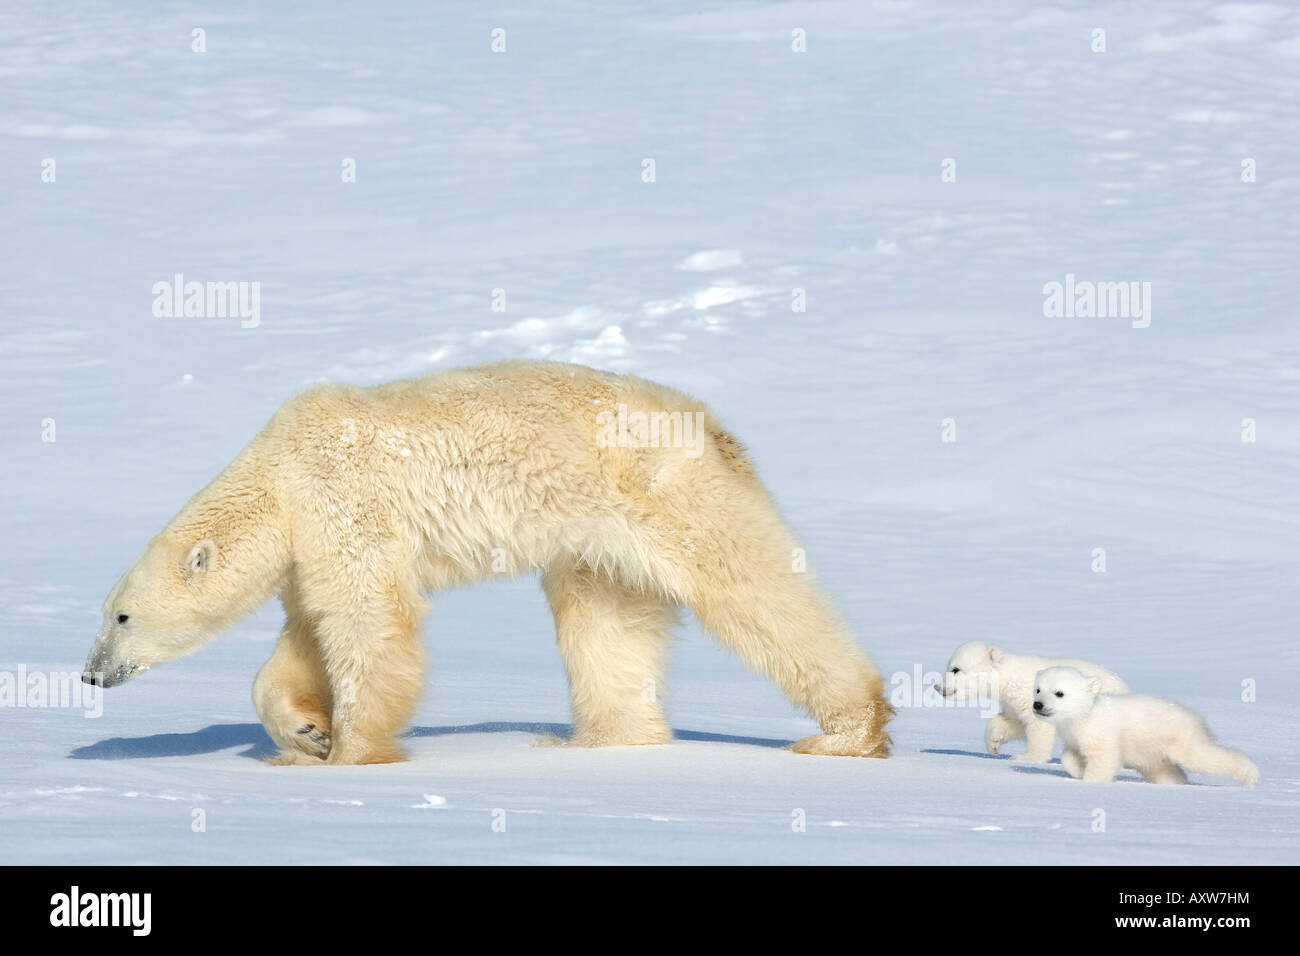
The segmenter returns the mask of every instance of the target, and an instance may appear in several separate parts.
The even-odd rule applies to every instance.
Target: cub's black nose
[[[87,671],[82,673],[82,682],[89,685],[95,685],[96,681],[95,674]]]
[[[1041,711],[1043,708],[1043,704],[1040,700],[1033,703],[1033,709],[1036,711]]]

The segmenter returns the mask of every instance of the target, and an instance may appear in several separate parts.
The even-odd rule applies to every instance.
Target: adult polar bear
[[[883,679],[809,574],[794,569],[795,537],[776,511],[742,446],[703,407],[682,393],[637,379],[559,363],[518,361],[484,365],[368,388],[331,385],[312,388],[287,402],[230,466],[194,497],[150,544],[105,600],[103,628],[87,661],[85,680],[112,686],[196,649],[279,592],[288,616],[276,648],[254,683],[254,704],[284,763],[363,764],[402,760],[396,735],[408,725],[425,680],[420,633],[425,593],[504,573],[541,570],[571,688],[576,743],[590,746],[664,743],[672,736],[653,687],[661,687],[667,635],[681,605],[818,721],[824,733],[796,742],[799,753],[884,757],[889,751]],[[639,431],[626,441],[603,441],[610,415],[638,413],[701,421],[705,440],[692,445]]]

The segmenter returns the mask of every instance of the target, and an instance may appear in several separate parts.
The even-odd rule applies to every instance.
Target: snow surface
[[[105,694],[97,720],[73,708],[0,708],[0,863],[469,862],[1296,863],[1300,816],[1297,595],[1300,453],[1297,241],[1300,228],[1300,10],[1268,4],[861,3],[515,3],[215,4],[0,6],[0,163],[6,240],[0,258],[0,444],[5,502],[0,525],[0,671],[78,671],[97,630],[102,597],[149,539],[300,386],[325,379],[367,384],[507,355],[557,358],[642,374],[700,395],[746,442],[822,577],[887,675],[938,670],[959,641],[991,638],[1019,651],[1088,656],[1119,670],[1135,687],[1199,708],[1223,741],[1253,755],[1264,778],[1255,792],[1204,777],[1183,788],[1073,782],[1056,764],[1028,767],[985,755],[976,712],[923,706],[900,709],[889,761],[799,756],[781,748],[815,726],[686,620],[672,660],[672,746],[594,750],[530,747],[537,734],[567,729],[566,682],[536,581],[501,581],[440,596],[427,629],[435,663],[402,766],[274,769],[248,693],[279,627],[271,605],[201,652]],[[260,281],[260,321],[153,317],[151,286],[178,273],[202,281]],[[1043,285],[1077,279],[1152,282],[1152,320],[1044,317]],[[206,29],[207,53],[191,52],[193,28]],[[940,441],[943,419],[956,419],[957,442]],[[343,159],[356,159],[357,182],[341,182]],[[490,51],[495,27],[506,29],[507,52]],[[807,53],[791,51],[793,29],[806,30]]]

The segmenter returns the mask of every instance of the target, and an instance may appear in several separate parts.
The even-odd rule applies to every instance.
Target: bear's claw
[[[331,745],[331,738],[329,730],[318,730],[315,724],[309,723],[298,729],[294,742],[297,747],[310,755],[324,759],[328,756]]]

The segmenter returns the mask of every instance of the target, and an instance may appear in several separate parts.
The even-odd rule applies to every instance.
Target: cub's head
[[[935,690],[946,698],[956,698],[958,702],[972,703],[991,694],[996,699],[997,689],[996,665],[1002,660],[1003,652],[997,647],[978,640],[961,644],[953,654],[944,673],[934,686]]]
[[[1033,709],[1036,716],[1054,722],[1068,721],[1084,716],[1090,711],[1101,689],[1101,681],[1096,678],[1088,678],[1074,667],[1048,667],[1035,676]]]
[[[207,592],[213,589],[219,555],[213,540],[183,541],[166,531],[152,540],[139,559],[111,590],[102,607],[103,624],[83,670],[83,682],[108,688],[125,682],[153,666],[178,658],[200,646],[212,632],[210,615],[205,614]]]

